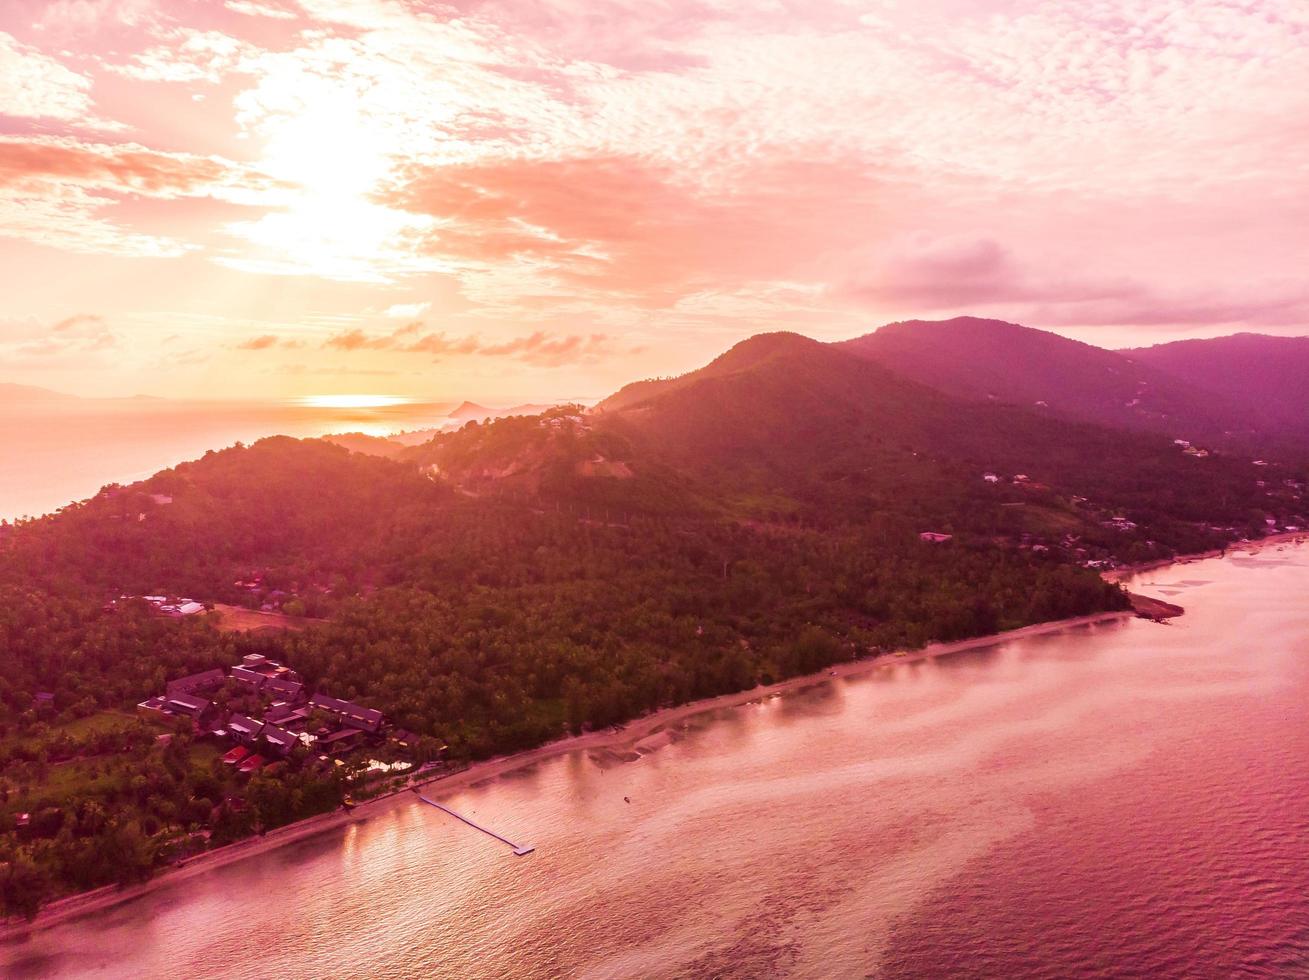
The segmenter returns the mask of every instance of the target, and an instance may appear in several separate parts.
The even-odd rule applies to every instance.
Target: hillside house
[[[311,715],[311,708],[302,705],[298,706],[290,703],[278,701],[272,704],[264,714],[265,723],[275,724],[288,729],[300,729]]]
[[[229,719],[226,727],[229,734],[240,743],[253,744],[264,729],[264,722],[239,714],[232,714]]]
[[[290,753],[300,742],[299,736],[292,732],[271,724],[265,724],[262,731],[262,736],[271,751],[278,756],[284,757]]]
[[[301,703],[307,698],[304,686],[301,682],[277,677],[269,677],[263,685],[263,692],[271,697],[276,697],[281,701],[291,704]]]
[[[242,670],[261,675],[266,678],[276,678],[282,680],[301,682],[301,677],[297,672],[283,665],[258,654],[251,654],[243,657],[242,662],[239,666]]]
[[[166,685],[166,695],[183,694],[195,694],[208,693],[218,689],[225,683],[225,676],[222,670],[218,668],[209,670],[168,681]]]
[[[373,734],[379,733],[384,721],[382,712],[322,694],[316,694],[309,700],[312,707],[338,715],[344,725]]]
[[[924,531],[919,536],[921,541],[933,543],[941,543],[950,541],[953,535],[940,532]]]
[[[189,717],[200,724],[215,709],[213,703],[202,697],[184,693],[166,695],[163,706],[165,711],[173,715]]]
[[[259,692],[268,679],[265,675],[248,669],[242,666],[236,666],[231,669],[230,675],[232,680],[250,687],[255,692]]]

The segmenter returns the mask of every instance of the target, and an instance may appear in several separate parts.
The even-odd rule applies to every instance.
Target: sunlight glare
[[[326,394],[306,396],[300,402],[308,407],[341,409],[368,408],[381,408],[409,404],[411,400],[403,397],[369,394]]]

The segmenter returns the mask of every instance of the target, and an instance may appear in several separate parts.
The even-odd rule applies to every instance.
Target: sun
[[[301,399],[303,405],[316,408],[349,409],[390,407],[409,403],[410,399],[394,396],[371,394],[325,394],[307,396]]]

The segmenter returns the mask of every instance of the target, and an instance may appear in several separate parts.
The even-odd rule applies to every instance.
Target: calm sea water
[[[174,464],[199,457],[209,450],[280,434],[303,437],[353,431],[376,435],[446,423],[450,405],[410,404],[364,409],[328,409],[290,404],[161,402],[150,400],[71,401],[65,404],[28,409],[0,405],[0,520],[39,515],[93,495],[106,483],[137,481]]]
[[[1188,606],[1188,615],[1169,626],[1134,621],[1077,629],[823,683],[785,697],[696,717],[648,753],[580,752],[448,796],[445,802],[538,850],[524,858],[430,807],[407,801],[364,822],[202,876],[0,949],[8,976],[443,977],[1307,977],[1309,961],[1309,550],[1286,547],[1259,555],[1196,563],[1144,575],[1137,587]]]

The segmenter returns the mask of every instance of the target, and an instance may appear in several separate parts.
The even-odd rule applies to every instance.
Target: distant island
[[[739,691],[865,657],[1130,607],[1130,597],[1100,573],[1306,527],[1309,418],[1288,372],[1309,369],[1307,345],[1250,337],[1115,353],[998,320],[897,323],[847,343],[825,344],[788,332],[755,335],[689,375],[629,384],[595,406],[528,406],[498,414],[467,403],[451,414],[457,425],[419,441],[350,434],[323,440],[268,439],[218,450],[129,486],[114,485],[49,517],[0,526],[0,644],[8,655],[0,686],[0,912],[31,917],[47,900],[108,884],[136,881],[188,856],[493,756],[625,722],[657,708]]]

